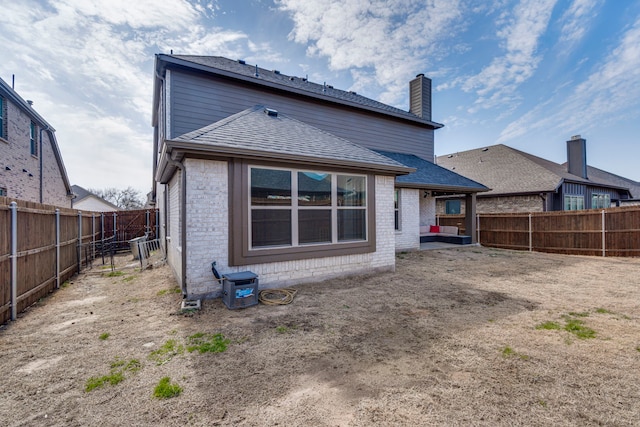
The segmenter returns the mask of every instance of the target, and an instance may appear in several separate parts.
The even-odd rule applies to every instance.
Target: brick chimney
[[[418,74],[415,79],[410,81],[410,112],[426,120],[431,121],[432,117],[431,110],[431,92],[432,84],[431,80],[423,75],[425,74]]]
[[[570,174],[576,175],[582,178],[587,179],[586,143],[586,140],[579,135],[574,135],[567,143],[567,169]]]

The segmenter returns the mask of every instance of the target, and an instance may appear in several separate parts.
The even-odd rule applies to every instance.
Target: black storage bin
[[[223,287],[222,292],[222,299],[224,304],[230,309],[244,308],[258,304],[258,276],[254,273],[250,271],[243,272],[224,274],[222,276]]]

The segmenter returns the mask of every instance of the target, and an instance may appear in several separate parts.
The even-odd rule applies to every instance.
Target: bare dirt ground
[[[193,314],[179,314],[180,295],[172,292],[176,285],[166,266],[139,273],[131,264],[131,255],[119,258],[121,276],[105,277],[105,271],[95,267],[0,330],[0,425],[89,425],[356,426],[479,425],[628,426],[640,424],[640,259],[595,258],[506,251],[476,247],[398,254],[396,272],[300,286],[294,303],[284,306],[261,305],[239,310],[227,310],[219,299],[204,301],[202,310]],[[149,358],[169,341],[177,351],[195,333],[222,334],[231,341],[224,353],[177,352]],[[140,362],[139,370],[114,367],[123,373],[124,381],[85,391],[89,378],[109,375],[116,361]],[[179,396],[166,399],[153,398],[154,388],[165,375],[183,388]],[[595,332],[595,338],[582,339],[564,328],[576,319]],[[555,322],[556,329],[535,328],[546,322]]]

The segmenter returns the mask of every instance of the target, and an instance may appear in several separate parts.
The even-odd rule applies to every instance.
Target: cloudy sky
[[[23,98],[33,100],[35,109],[54,127],[71,183],[88,188],[133,187],[145,194],[151,187],[152,138],[151,117],[153,63],[155,53],[218,55],[247,62],[358,93],[408,110],[408,81],[420,72],[434,79],[433,119],[446,126],[436,132],[436,154],[444,154],[501,143],[561,163],[566,160],[566,140],[577,133],[586,138],[589,164],[640,182],[640,3],[636,0],[167,0],[2,0],[0,19],[0,77],[10,84],[15,74],[15,89]]]

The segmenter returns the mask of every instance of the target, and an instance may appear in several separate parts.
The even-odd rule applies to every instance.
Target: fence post
[[[477,242],[480,246],[480,215],[478,212],[476,215],[476,224]]]
[[[145,234],[148,233],[150,234],[151,229],[150,224],[150,213],[148,209],[145,213],[145,218],[146,222],[145,227]]]
[[[102,264],[104,265],[104,219],[104,212],[102,212],[101,215],[101,250]]]
[[[95,215],[96,214],[92,213],[92,237],[91,256],[91,260],[95,259]]]
[[[602,256],[605,257],[606,255],[606,241],[605,218],[605,214],[606,214],[605,210],[601,210],[602,220]]]
[[[56,208],[55,212],[55,216],[56,238],[56,289],[60,289],[60,210]]]
[[[79,274],[81,270],[82,254],[81,255],[82,248],[82,212],[78,210],[78,234],[77,255],[77,270]]]
[[[116,241],[116,230],[117,222],[116,218],[117,216],[116,212],[113,212],[113,234],[114,240],[113,238],[114,244]]]
[[[529,250],[531,253],[532,249],[532,215],[533,214],[529,213],[528,218],[529,236]]]
[[[11,320],[14,321],[17,319],[17,246],[17,203],[14,201],[10,203],[11,217],[11,248],[10,252],[11,266]]]

